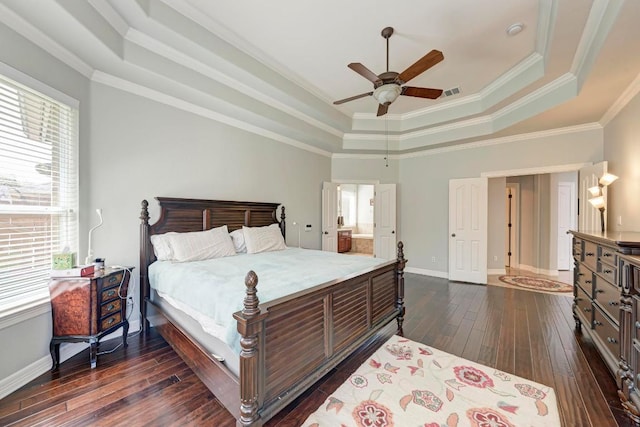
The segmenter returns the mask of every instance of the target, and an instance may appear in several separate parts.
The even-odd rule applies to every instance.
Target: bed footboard
[[[260,426],[343,360],[368,339],[374,335],[396,317],[400,334],[404,317],[404,269],[406,262],[403,251],[403,245],[400,241],[398,245],[398,258],[365,273],[334,282],[278,300],[260,305],[256,292],[258,278],[252,270],[245,279],[246,291],[243,310],[234,314],[241,337],[240,372],[240,414],[237,426]]]

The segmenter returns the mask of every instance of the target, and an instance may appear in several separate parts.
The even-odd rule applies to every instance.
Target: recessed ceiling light
[[[520,33],[524,28],[524,24],[520,23],[515,23],[511,25],[506,29],[506,33],[510,36],[514,36]]]

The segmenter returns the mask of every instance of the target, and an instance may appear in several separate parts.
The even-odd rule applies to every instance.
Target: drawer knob
[[[587,280],[586,279],[585,284],[590,284],[593,282],[591,280]]]
[[[601,289],[596,289],[595,292],[598,293],[604,293],[605,291]]]
[[[115,307],[115,305],[113,304],[109,304],[107,307],[107,311],[110,311],[114,309]]]
[[[110,296],[108,297],[115,295],[115,290],[111,290],[107,292],[107,296]]]
[[[602,322],[601,322],[597,320],[595,320],[594,323],[595,326],[599,326],[602,325]]]
[[[594,253],[592,252],[587,252],[586,251],[585,256],[594,256]]]
[[[612,344],[614,344],[618,342],[619,341],[615,338],[609,337],[607,337],[607,341]]]
[[[618,306],[619,304],[619,302],[617,301],[610,301],[607,303],[611,306]]]
[[[603,256],[606,257],[610,257],[613,255],[610,253],[604,253]]]
[[[635,322],[635,327],[636,329],[640,329],[640,322],[638,321]]]
[[[109,320],[108,318],[107,324],[110,324],[114,322],[115,320],[114,318],[110,318]]]
[[[585,307],[583,310],[586,312],[590,312],[591,310],[591,308],[589,307]]]
[[[584,276],[584,273],[580,273],[582,272],[578,273],[579,276]]]
[[[609,274],[612,273],[612,270],[606,269],[603,271],[605,274]]]

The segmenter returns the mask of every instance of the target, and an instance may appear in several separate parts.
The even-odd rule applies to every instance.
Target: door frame
[[[543,166],[527,168],[504,170],[498,170],[481,172],[480,176],[490,178],[498,178],[514,176],[531,175],[546,174],[568,172],[578,172],[582,168],[593,165],[593,162],[589,162],[583,163],[566,164],[550,166]]]
[[[507,182],[504,189],[511,189],[512,193],[512,226],[510,231],[508,225],[508,217],[505,226],[505,234],[511,233],[512,246],[511,249],[512,256],[509,268],[519,268],[520,263],[519,259],[520,240],[519,242],[520,230],[520,183],[511,183]],[[505,259],[508,259],[508,248],[505,246]]]

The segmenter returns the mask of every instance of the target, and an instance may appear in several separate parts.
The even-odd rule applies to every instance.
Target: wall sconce
[[[604,234],[605,228],[604,214],[606,206],[603,192],[603,188],[609,185],[619,178],[614,175],[609,173],[605,173],[598,181],[598,185],[588,188],[588,190],[592,197],[588,200],[594,207],[600,211],[601,230]]]

